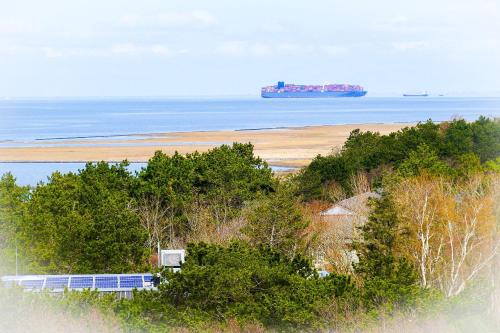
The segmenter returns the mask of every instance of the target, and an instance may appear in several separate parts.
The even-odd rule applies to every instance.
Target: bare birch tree
[[[443,288],[448,296],[455,296],[465,289],[466,284],[491,265],[498,252],[500,244],[494,216],[494,194],[495,188],[486,188],[482,177],[475,177],[462,184],[455,192],[455,204],[452,210],[447,210],[446,220],[447,232],[447,242],[445,247],[448,251],[447,255],[450,259],[446,266],[449,277],[443,279]]]
[[[498,191],[497,180],[478,175],[459,184],[454,184],[441,178],[431,178],[423,176],[404,180],[393,189],[395,202],[410,237],[400,247],[412,259],[419,272],[420,282],[423,287],[437,286],[448,296],[456,295],[463,291],[467,283],[489,268],[498,252],[500,244],[495,219],[495,192]]]
[[[141,224],[147,231],[148,235],[146,247],[153,253],[157,247],[157,243],[171,242],[174,236],[173,233],[173,223],[172,210],[169,205],[166,207],[159,196],[149,196],[141,199],[136,206],[135,210],[139,217]]]

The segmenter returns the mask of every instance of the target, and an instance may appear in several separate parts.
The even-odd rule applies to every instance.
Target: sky
[[[57,0],[0,0],[0,97],[186,96],[258,95],[262,86],[274,84],[279,80],[300,84],[346,83],[363,85],[371,96],[386,95],[423,91],[461,95],[500,95],[500,0],[300,0]]]

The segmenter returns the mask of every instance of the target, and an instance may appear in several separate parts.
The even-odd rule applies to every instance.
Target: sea
[[[255,97],[243,98],[118,98],[38,99],[0,100],[0,147],[28,146],[34,142],[61,140],[79,140],[105,138],[110,139],[133,135],[179,131],[244,130],[342,124],[375,123],[401,123],[425,121],[429,119],[438,122],[460,117],[469,120],[475,120],[481,115],[489,117],[500,117],[500,98],[458,97],[380,97],[313,99],[263,99]],[[41,181],[46,181],[48,176],[55,171],[65,172],[76,171],[85,165],[81,163],[5,163],[2,158],[0,149],[0,174],[11,171],[21,185],[34,185]],[[132,163],[129,168],[133,172],[140,170],[146,164],[142,163]]]

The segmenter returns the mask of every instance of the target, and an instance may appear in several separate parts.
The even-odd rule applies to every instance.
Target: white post
[[[160,243],[159,240],[157,244],[158,258],[158,267],[161,267],[161,252]]]

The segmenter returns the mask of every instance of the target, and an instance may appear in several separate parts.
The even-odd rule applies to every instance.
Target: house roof
[[[350,210],[338,205],[334,205],[327,210],[322,212],[321,215],[351,215],[355,214],[354,212]]]
[[[333,205],[328,209],[320,213],[322,214],[320,215],[327,216],[354,215],[365,214],[369,212],[368,201],[369,198],[380,198],[380,194],[373,192],[366,192],[361,194],[348,198],[337,203]]]

